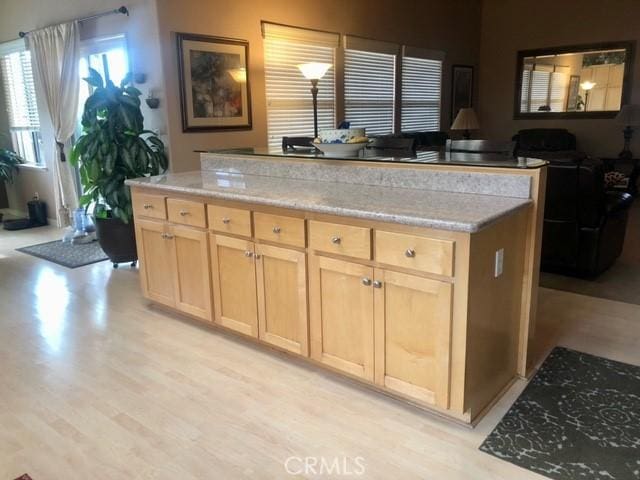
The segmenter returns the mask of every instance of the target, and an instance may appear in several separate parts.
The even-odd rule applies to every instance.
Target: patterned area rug
[[[621,480],[640,479],[640,367],[629,365],[559,347],[554,349],[530,383],[501,421],[480,447],[482,451],[550,478],[562,480],[584,479]]]
[[[102,250],[97,241],[86,244],[76,244],[64,243],[61,241],[54,241],[45,243],[19,248],[16,250],[24,253],[53,262],[60,265],[70,268],[74,268],[103,261],[108,258]]]

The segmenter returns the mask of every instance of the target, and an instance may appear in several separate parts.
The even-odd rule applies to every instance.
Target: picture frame
[[[193,132],[227,130],[247,130],[252,128],[251,100],[249,78],[249,42],[245,40],[184,33],[176,33],[177,45],[180,96],[183,132]]]
[[[473,95],[474,67],[469,65],[452,65],[452,72],[451,105],[451,122],[453,122],[461,108],[469,108],[473,106]]]
[[[578,102],[579,91],[580,75],[570,75],[565,111],[569,112],[576,111],[582,110],[577,106]]]

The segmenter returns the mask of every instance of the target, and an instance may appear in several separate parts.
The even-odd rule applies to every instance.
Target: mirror
[[[516,87],[516,97],[514,103],[514,118],[594,118],[613,117],[628,100],[631,70],[633,60],[634,42],[617,42],[603,44],[552,48],[523,51],[518,52]]]

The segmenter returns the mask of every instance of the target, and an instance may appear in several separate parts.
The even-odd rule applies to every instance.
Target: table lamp
[[[451,127],[451,130],[463,130],[463,139],[470,139],[470,130],[475,130],[479,129],[479,123],[475,111],[471,108],[461,108],[458,113]]]
[[[332,64],[324,63],[305,63],[305,64],[296,65],[301,72],[312,84],[311,92],[313,100],[314,124],[314,138],[318,137],[317,103],[318,87],[318,82],[332,66]]]
[[[630,150],[630,143],[633,132],[633,127],[640,126],[640,105],[627,104],[622,106],[622,107],[615,119],[616,124],[623,126],[624,144],[623,150],[619,153],[619,158],[624,159],[631,159],[633,156]]]
[[[594,88],[596,84],[596,83],[589,81],[585,81],[580,84],[580,86],[585,92],[585,113],[588,109],[588,105],[589,97],[590,90]]]

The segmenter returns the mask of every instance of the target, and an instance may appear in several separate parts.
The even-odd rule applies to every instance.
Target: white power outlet
[[[503,271],[504,261],[504,248],[500,248],[502,249],[497,250],[495,254],[495,260],[494,277],[497,278],[502,275]]]

